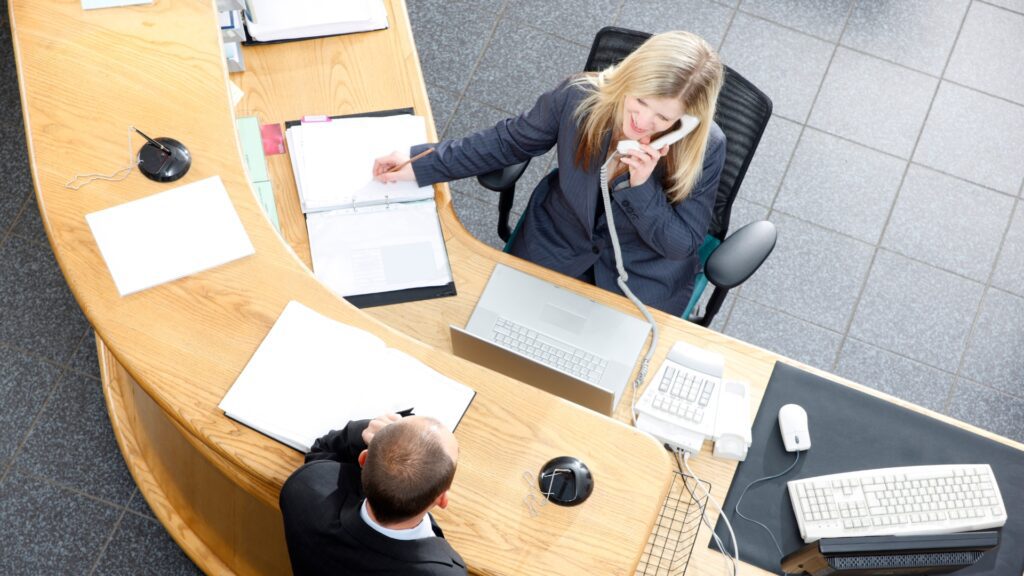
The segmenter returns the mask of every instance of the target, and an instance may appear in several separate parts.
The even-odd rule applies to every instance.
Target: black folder
[[[454,280],[444,285],[410,288],[401,290],[348,296],[344,297],[351,304],[359,308],[365,308],[458,295]],[[390,110],[376,111],[347,115],[341,115],[331,116],[332,119],[363,117],[382,117],[414,113],[413,108],[403,108]],[[302,120],[294,120],[285,122],[285,129],[300,125]]]
[[[807,410],[812,447],[801,455],[799,464],[786,476],[757,484],[748,491],[741,505],[744,514],[769,526],[787,555],[803,546],[785,483],[790,480],[858,470],[904,466],[950,464],[990,464],[1005,503],[1008,520],[1002,531],[1000,548],[987,553],[973,566],[955,573],[1018,576],[1024,572],[1024,452],[957,427],[782,363],[776,364],[753,425],[753,442],[746,460],[738,466],[723,507],[740,542],[740,560],[781,575],[779,554],[767,533],[761,528],[739,517],[735,512],[735,502],[741,492],[752,480],[782,472],[794,461],[795,454],[784,451],[777,418],[780,407],[789,403],[799,404]],[[731,554],[733,547],[723,521],[719,520],[716,530]]]

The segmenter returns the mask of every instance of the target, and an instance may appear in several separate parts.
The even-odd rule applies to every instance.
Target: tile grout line
[[[997,249],[986,281],[983,286],[981,296],[973,319],[964,340],[963,347],[954,377],[954,382],[947,394],[943,409],[948,413],[953,400],[956,384],[960,378],[967,358],[967,353],[971,348],[971,344],[978,327],[982,311],[992,289],[1000,290],[997,286],[993,288],[992,283],[1001,255],[1014,220],[1014,216],[1020,205],[1020,199],[1016,198],[1014,202],[999,245]],[[1006,291],[1009,295],[1014,293]]]
[[[724,45],[733,25],[735,21],[736,16],[739,11],[737,6],[733,7],[730,7],[731,12],[730,13],[728,21],[722,35],[722,37],[717,48],[719,54],[724,46]]]
[[[869,283],[878,255],[882,249],[882,245],[896,205],[899,200],[908,173],[912,164],[912,160],[907,160],[890,206],[868,264],[868,268],[856,297],[840,342],[839,351],[832,367],[833,370],[838,367],[840,357]],[[912,159],[916,153],[939,91],[942,81],[940,80],[936,85],[909,156]],[[944,74],[954,51],[965,21],[968,9],[961,18],[960,24],[953,42],[953,47],[947,56],[942,72]]]
[[[25,430],[24,434],[14,450],[9,457],[9,461],[2,473],[0,473],[0,482],[6,479],[14,468],[18,457],[34,431],[36,426],[42,418],[44,413],[51,403],[58,390],[63,384],[64,376],[67,371],[64,367],[58,371],[54,380],[51,384],[52,387],[45,399],[41,402],[38,410]]]
[[[95,559],[88,573],[89,576],[93,576],[96,572],[110,545],[120,528],[125,515],[129,511],[125,508],[122,508],[118,517],[113,527],[102,546],[101,546]]]

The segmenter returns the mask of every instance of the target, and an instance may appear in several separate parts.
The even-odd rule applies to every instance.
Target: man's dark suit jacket
[[[365,523],[359,513],[364,497],[361,486],[361,469],[357,460],[359,453],[367,447],[360,436],[370,420],[352,421],[340,431],[334,431],[317,440],[306,459],[306,463],[287,480],[281,491],[280,504],[292,568],[295,575],[416,575],[445,576],[466,574],[465,563],[443,537],[442,531],[431,517],[431,524],[436,537],[407,541],[392,539],[376,531]]]
[[[594,284],[619,294],[616,267],[605,213],[597,209],[600,200],[599,169],[611,143],[609,134],[596,161],[585,171],[574,163],[579,129],[573,114],[587,90],[567,81],[541,96],[530,111],[468,136],[435,144],[435,152],[413,163],[416,180],[421,185],[479,175],[541,155],[557,145],[557,169],[540,182],[533,193],[510,251],[515,255],[576,278],[587,279],[592,267]],[[669,204],[661,184],[665,162],[660,162],[647,182],[629,188],[627,172],[610,184],[613,215],[630,289],[646,304],[679,316],[689,301],[699,263],[698,250],[707,232],[726,155],[725,135],[717,125],[711,126],[700,179],[688,197],[677,204]],[[410,156],[425,150],[429,145],[412,146]]]

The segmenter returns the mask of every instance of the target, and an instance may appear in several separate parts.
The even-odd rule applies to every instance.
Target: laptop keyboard
[[[492,334],[493,341],[500,346],[536,361],[559,370],[591,384],[599,383],[608,363],[606,360],[509,320],[499,317],[496,322]]]

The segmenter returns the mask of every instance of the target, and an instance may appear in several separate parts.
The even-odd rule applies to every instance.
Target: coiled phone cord
[[[600,183],[603,202],[615,260],[618,273],[617,283],[622,291],[645,317],[652,329],[652,338],[646,353],[642,360],[638,374],[632,383],[631,408],[630,412],[632,423],[636,424],[637,413],[635,408],[636,402],[637,390],[646,377],[651,360],[657,347],[659,336],[659,328],[653,317],[647,308],[632,292],[627,285],[628,275],[623,264],[619,242],[614,222],[608,185],[608,170],[610,165],[619,155],[618,151],[614,151],[600,169]]]

